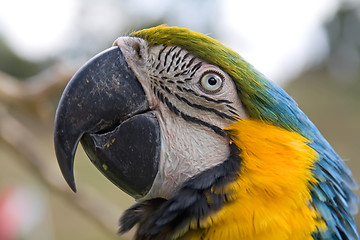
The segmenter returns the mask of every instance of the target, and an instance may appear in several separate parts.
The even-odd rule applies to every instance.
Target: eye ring
[[[213,94],[218,92],[222,89],[224,80],[224,77],[219,73],[215,71],[207,71],[201,76],[200,81],[200,85],[202,90],[207,93]]]

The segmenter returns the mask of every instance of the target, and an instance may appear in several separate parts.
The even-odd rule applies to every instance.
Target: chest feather
[[[316,152],[307,145],[308,141],[297,133],[287,131],[277,127],[252,120],[240,120],[226,129],[231,131],[232,140],[241,150],[242,166],[236,181],[228,185],[224,191],[229,191],[229,202],[219,211],[200,223],[200,228],[194,223],[193,229],[186,234],[183,239],[244,239],[248,240],[263,239],[274,239],[279,240],[284,239],[312,239],[312,232],[325,230],[325,225],[319,215],[312,207],[310,189],[317,184],[312,172],[314,164],[318,157]]]

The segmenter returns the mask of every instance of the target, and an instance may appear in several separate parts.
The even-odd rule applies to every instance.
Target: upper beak
[[[65,179],[73,191],[76,191],[73,170],[74,158],[78,143],[81,142],[87,155],[99,170],[116,185],[129,194],[136,198],[143,197],[149,190],[157,173],[160,154],[160,130],[158,122],[154,115],[149,110],[149,106],[143,88],[129,67],[119,47],[113,47],[99,54],[87,62],[72,78],[65,89],[60,100],[56,113],[54,135],[55,150],[60,168]]]

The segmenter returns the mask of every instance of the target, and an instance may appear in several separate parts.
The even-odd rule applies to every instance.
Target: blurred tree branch
[[[43,153],[40,141],[34,133],[29,129],[11,113],[15,109],[23,110],[24,108],[33,110],[36,118],[40,121],[49,123],[53,121],[54,111],[55,107],[51,100],[55,96],[59,96],[73,73],[74,72],[59,65],[47,70],[34,78],[22,82],[7,74],[0,72],[0,139],[14,151],[21,156],[17,158],[18,162],[27,168],[51,190],[64,199],[88,219],[93,222],[100,228],[109,235],[109,239],[118,239],[115,234],[116,229],[111,219],[117,218],[122,211],[88,187],[83,188],[81,194],[75,195],[69,191],[65,184],[56,177],[57,175],[48,164],[49,160]]]
[[[0,72],[0,102],[2,102],[6,105],[12,107],[32,109],[36,115],[38,115],[42,121],[49,121],[52,117],[54,111],[54,107],[51,103],[51,98],[60,94],[66,85],[71,76],[74,71],[67,69],[59,64],[51,67],[38,75],[31,78],[25,81],[21,81],[3,72]]]

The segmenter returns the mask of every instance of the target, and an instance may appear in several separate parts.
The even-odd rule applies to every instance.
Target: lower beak
[[[134,74],[129,67],[119,47],[113,47],[97,55],[84,65],[72,78],[65,89],[60,100],[56,113],[54,135],[55,150],[60,168],[65,179],[73,191],[76,191],[73,171],[74,157],[79,141],[81,142],[89,158],[102,173],[117,186],[135,198],[143,197],[150,189],[157,173],[160,156],[160,128],[157,120],[150,110],[144,91]]]

